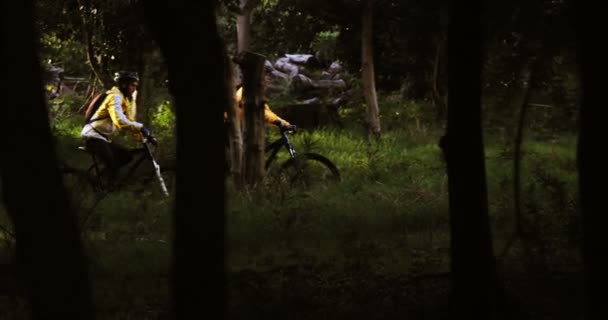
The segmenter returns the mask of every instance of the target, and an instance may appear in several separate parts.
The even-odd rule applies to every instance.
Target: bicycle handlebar
[[[157,146],[158,142],[154,137],[150,135],[150,136],[144,138],[142,142],[143,143],[145,144],[149,142],[150,143],[155,146]]]
[[[281,133],[287,132],[290,133],[295,133],[296,131],[296,126],[294,125],[288,125],[290,126],[280,127],[279,129]]]

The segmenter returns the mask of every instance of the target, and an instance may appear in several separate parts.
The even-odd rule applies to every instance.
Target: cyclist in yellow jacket
[[[274,113],[266,103],[264,106],[264,113],[265,121],[270,124],[276,125],[278,127],[282,129],[291,129],[291,130],[295,129],[295,126],[290,124],[289,122],[283,119]],[[244,106],[242,91],[243,93],[243,89],[241,86],[236,92],[235,96],[235,100],[238,106],[237,111],[241,120],[244,116],[244,111],[243,104]]]
[[[116,136],[123,130],[134,133],[136,138],[141,140],[144,137],[150,137],[150,131],[144,127],[142,123],[135,121],[135,103],[134,99],[139,81],[139,78],[136,72],[122,71],[116,73],[114,78],[116,85],[108,91],[104,100],[88,122],[84,126],[81,132],[81,136],[85,139],[85,147],[104,163],[107,169],[108,178],[112,181],[120,167],[124,166],[132,160],[133,156],[128,148],[112,142],[112,137]]]

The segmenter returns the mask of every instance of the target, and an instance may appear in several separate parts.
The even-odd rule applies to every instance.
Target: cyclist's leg
[[[133,160],[134,156],[133,157],[134,151],[123,146],[118,144],[113,143],[109,145],[111,149],[113,154],[115,163],[117,168],[120,168],[124,166]]]
[[[104,172],[101,174],[104,178],[108,179],[109,182],[113,181],[116,176],[118,168],[114,153],[110,143],[100,139],[90,138],[85,141],[86,148],[92,152],[95,156],[98,159],[104,164],[105,168]]]
[[[129,169],[127,165],[135,158],[134,154],[136,154],[134,150],[115,143],[112,143],[109,145],[112,151],[115,168],[114,166],[114,170],[113,183],[115,187],[119,184],[122,184],[128,180],[132,173],[131,169]]]

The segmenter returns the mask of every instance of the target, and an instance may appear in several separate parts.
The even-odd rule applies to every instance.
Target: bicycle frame
[[[140,155],[139,158],[136,158],[129,168],[127,172],[119,181],[118,185],[122,184],[123,182],[130,178],[135,171],[141,164],[144,160],[149,159],[151,160],[155,170],[156,175],[161,185],[162,190],[165,196],[169,196],[169,194],[165,183],[160,171],[160,167],[154,157],[151,149],[149,145],[150,142],[147,138],[142,141],[143,147],[129,150],[133,153],[136,153]],[[90,173],[94,169],[96,174],[92,175],[96,178],[98,185],[103,186],[102,180],[100,175],[99,164],[94,154],[90,153],[93,159],[93,163],[86,172]],[[90,152],[85,149],[81,149],[88,152]]]
[[[296,158],[296,152],[287,135],[287,131],[280,131],[281,137],[264,148],[266,153],[271,152],[265,163],[265,167],[268,168],[270,164],[275,159],[278,152],[283,145],[287,149],[289,153],[291,158]]]
[[[287,131],[280,130],[281,137],[266,146],[264,150],[266,154],[269,154],[265,164],[266,171],[272,170],[271,165],[277,158],[277,154],[283,146],[288,150],[290,157],[277,167],[278,173],[285,173],[291,177],[287,178],[292,182],[306,176],[312,177],[312,179],[304,184],[310,186],[312,181],[316,180],[323,181],[331,180],[336,181],[340,181],[340,174],[338,169],[332,161],[320,154],[312,152],[305,152],[297,154],[287,134],[296,131],[286,130]]]

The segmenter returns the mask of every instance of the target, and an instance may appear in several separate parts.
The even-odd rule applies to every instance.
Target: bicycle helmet
[[[128,71],[117,71],[114,76],[114,80],[115,82],[119,82],[124,80],[139,81],[139,77],[137,73],[138,72]]]

